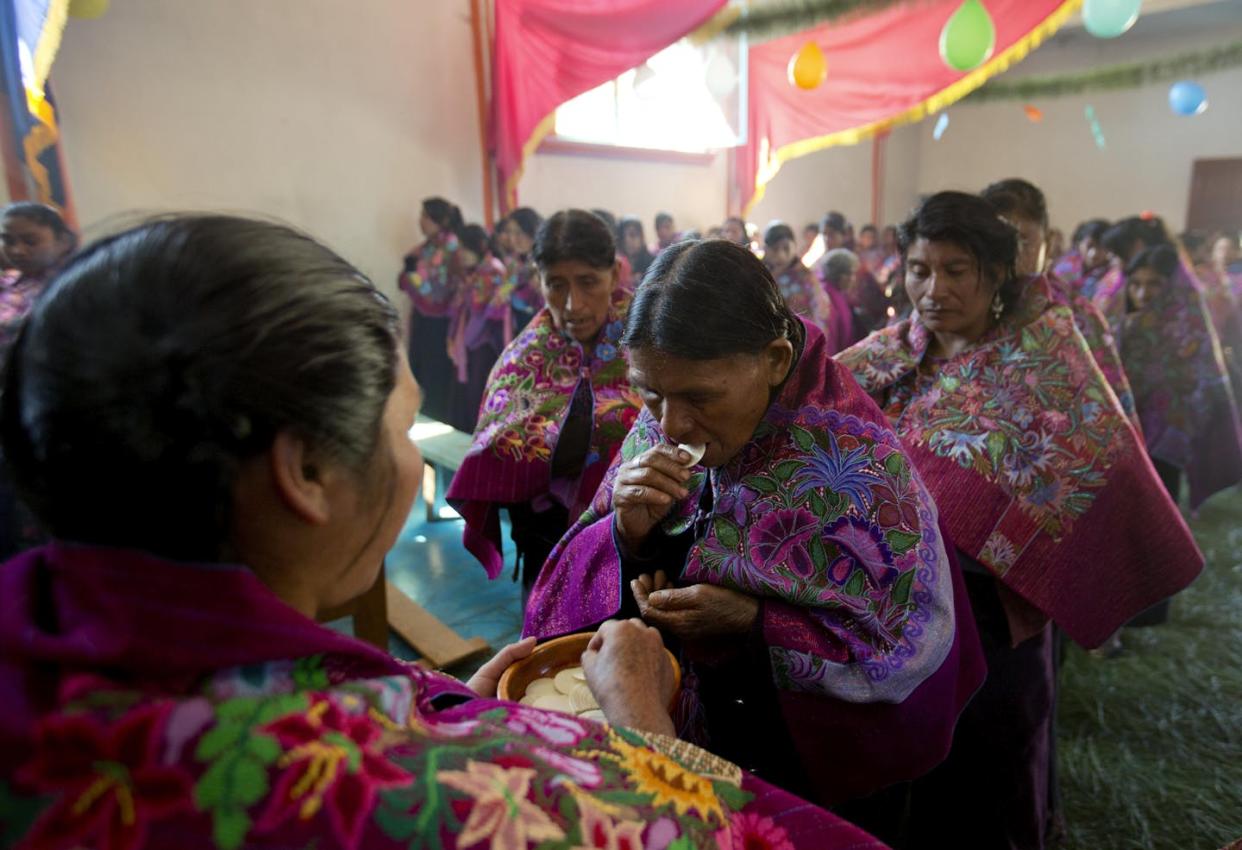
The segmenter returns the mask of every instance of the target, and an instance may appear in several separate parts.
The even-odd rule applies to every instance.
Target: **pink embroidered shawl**
[[[625,359],[618,346],[623,324],[614,311],[589,357],[580,344],[555,328],[550,314],[543,309],[517,338],[506,347],[490,376],[472,447],[452,482],[446,497],[465,519],[464,544],[480,561],[493,579],[503,568],[499,511],[501,505],[554,497],[563,503],[573,518],[585,509],[642,405],[629,383]],[[569,492],[552,492],[551,467],[559,436],[581,381],[589,382],[594,410],[591,446],[579,481],[571,482]]]
[[[762,600],[760,628],[789,731],[823,802],[848,798],[923,773],[944,757],[959,710],[983,679],[981,654],[959,575],[950,564],[938,524],[937,509],[897,437],[874,404],[829,354],[823,333],[807,322],[807,341],[800,360],[750,442],[725,467],[700,471],[687,488],[692,492],[664,522],[664,533],[695,535],[679,581],[685,584],[704,582],[740,590]],[[528,602],[524,633],[547,636],[573,631],[611,617],[622,605],[622,565],[613,544],[611,498],[619,464],[666,440],[649,411],[642,411],[591,506],[549,557]],[[704,488],[711,488],[711,511],[699,515]]]
[[[926,356],[932,336],[916,317],[875,333],[838,356],[892,420],[937,501],[954,544],[989,568],[1011,593],[1003,596],[1016,642],[1037,631],[1051,618],[1082,646],[1097,647],[1135,614],[1186,587],[1199,572],[1204,561],[1187,527],[1156,476],[1142,444],[1095,363],[1068,307],[1054,303],[1045,281],[1027,287],[1016,314],[959,355],[936,364]]]

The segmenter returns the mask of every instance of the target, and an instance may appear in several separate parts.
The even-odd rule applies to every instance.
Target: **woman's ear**
[[[794,354],[793,344],[787,339],[779,338],[770,342],[763,354],[765,361],[767,383],[772,387],[778,386],[785,381],[793,362]]]
[[[269,464],[275,489],[288,508],[305,521],[315,525],[326,525],[331,518],[331,502],[328,491],[329,479],[332,473],[312,456],[305,441],[288,431],[281,431],[276,436],[270,449]]]

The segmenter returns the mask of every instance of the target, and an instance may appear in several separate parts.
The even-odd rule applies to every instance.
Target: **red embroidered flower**
[[[42,722],[36,732],[35,758],[20,771],[20,780],[43,792],[59,793],[55,802],[43,813],[26,838],[30,847],[41,848],[97,847],[106,850],[133,850],[144,845],[150,823],[189,807],[192,779],[181,767],[159,763],[160,742],[167,708],[144,706],[107,725],[90,715],[54,716]]]
[[[276,782],[267,808],[256,825],[257,830],[269,831],[279,826],[296,813],[301,821],[311,820],[324,808],[334,833],[343,847],[356,847],[374,804],[377,790],[403,785],[413,780],[409,774],[387,760],[375,745],[382,730],[365,715],[349,715],[330,700],[319,699],[305,712],[280,719],[265,728],[278,739],[285,751],[277,762],[278,767],[287,768]]]
[[[717,842],[721,850],[796,850],[785,829],[776,825],[771,818],[755,813],[740,813],[732,818],[729,827],[717,834]]]

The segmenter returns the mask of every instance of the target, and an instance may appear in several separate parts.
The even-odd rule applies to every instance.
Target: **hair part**
[[[596,269],[611,269],[617,262],[617,252],[612,228],[596,214],[582,209],[560,210],[541,224],[535,238],[533,257],[536,264],[543,272],[558,263],[566,261],[580,261]]]
[[[769,270],[750,250],[727,240],[682,241],[662,252],[649,269],[630,306],[622,342],[627,348],[657,351],[678,358],[697,361],[715,360],[741,354],[758,355],[776,340],[788,339],[799,356],[805,342],[805,325],[791,312]]]

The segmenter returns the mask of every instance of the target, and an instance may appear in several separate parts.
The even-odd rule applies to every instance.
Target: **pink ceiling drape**
[[[735,198],[740,209],[748,210],[761,198],[765,187],[784,162],[833,145],[856,143],[899,124],[920,119],[953,103],[1022,59],[1065,23],[1079,8],[1083,0],[983,0],[997,29],[994,55],[978,69],[964,74],[946,67],[939,55],[939,33],[962,0],[937,0],[933,2],[902,4],[862,18],[827,24],[751,47],[749,54],[749,108],[747,144],[735,152],[734,163]],[[828,60],[827,80],[810,92],[791,86],[786,75],[790,57],[807,41],[817,42]]]
[[[524,160],[551,129],[555,108],[566,101],[620,75],[700,27],[725,5],[726,0],[496,0],[492,101],[492,140],[502,191],[502,205],[510,207],[516,204],[516,188]]]

